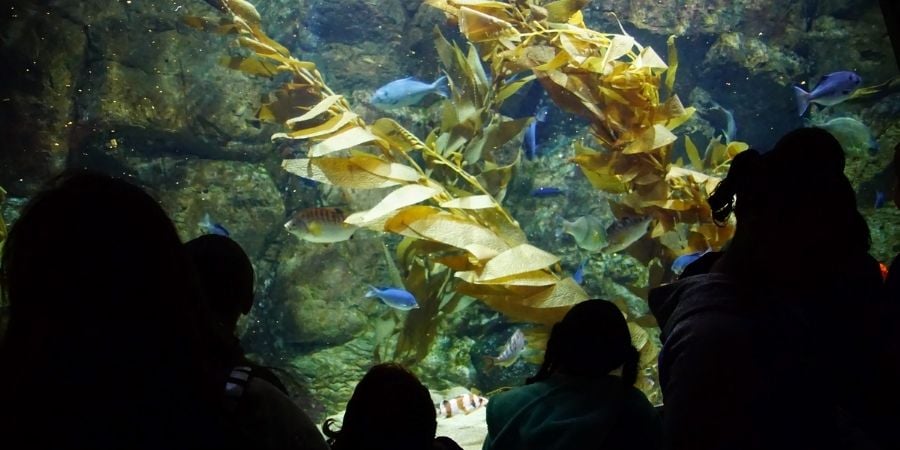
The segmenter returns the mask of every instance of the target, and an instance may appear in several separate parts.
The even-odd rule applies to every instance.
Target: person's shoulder
[[[504,392],[494,395],[489,399],[488,408],[488,414],[491,415],[499,411],[503,413],[515,411],[519,410],[525,405],[546,394],[550,387],[546,381],[542,381],[513,388]]]
[[[489,405],[504,405],[518,402],[528,398],[533,397],[539,388],[538,383],[528,385],[518,386],[492,396],[489,401]]]
[[[245,393],[245,398],[248,402],[248,414],[253,417],[248,419],[248,425],[257,429],[260,444],[265,443],[264,448],[304,449],[327,450],[328,447],[309,416],[276,386],[262,378],[252,377],[248,381]]]
[[[290,401],[286,394],[274,384],[262,377],[253,376],[247,382],[246,395],[268,398],[279,399],[286,399]]]

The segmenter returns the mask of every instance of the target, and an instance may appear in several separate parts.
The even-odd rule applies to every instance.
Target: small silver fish
[[[372,98],[372,104],[383,109],[388,109],[417,104],[428,94],[434,93],[446,98],[450,95],[446,76],[441,76],[432,83],[428,84],[410,77],[393,81],[377,89]]]
[[[486,357],[485,363],[488,369],[494,366],[507,367],[511,366],[525,349],[526,343],[525,335],[521,330],[517,328],[505,344],[498,357]]]
[[[605,253],[615,253],[626,249],[641,238],[647,233],[652,217],[623,217],[609,226],[606,231],[608,245],[601,250]]]

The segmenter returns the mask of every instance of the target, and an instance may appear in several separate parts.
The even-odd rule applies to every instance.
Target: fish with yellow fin
[[[333,207],[320,207],[318,208],[309,208],[298,211],[289,221],[284,224],[284,228],[290,233],[303,240],[314,243],[333,243],[349,240],[358,229],[358,227],[344,223],[346,216],[341,209]]]
[[[649,216],[643,217],[637,216],[635,217],[624,217],[611,224],[606,230],[608,245],[601,250],[605,253],[615,253],[626,249],[636,242],[646,234],[653,219]]]
[[[526,339],[522,330],[517,328],[510,337],[505,344],[499,355],[495,357],[490,356],[486,356],[484,360],[487,370],[497,366],[502,367],[508,367],[515,363],[526,347]]]

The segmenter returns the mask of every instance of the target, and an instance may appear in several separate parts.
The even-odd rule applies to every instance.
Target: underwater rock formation
[[[83,25],[60,14],[48,15],[32,8],[4,8],[0,26],[3,36],[0,54],[6,68],[0,76],[0,119],[3,125],[0,129],[0,140],[4,144],[0,155],[0,185],[4,186],[11,196],[25,196],[35,193],[44,181],[63,169],[70,148],[69,139],[86,49],[87,40]]]
[[[251,259],[258,258],[265,248],[267,238],[272,232],[281,231],[279,223],[284,216],[284,207],[279,192],[269,173],[260,165],[235,161],[222,161],[197,159],[185,160],[169,158],[159,158],[151,160],[141,159],[142,164],[136,166],[143,182],[151,181],[156,188],[163,205],[176,225],[183,240],[189,240],[207,232],[199,224],[206,214],[230,231],[230,237],[240,244]]]
[[[326,346],[335,346],[348,342],[365,329],[369,316],[386,308],[375,300],[364,298],[366,284],[382,284],[379,268],[381,257],[380,241],[376,239],[354,239],[348,242],[325,246],[301,241],[279,229],[282,235],[277,238],[281,247],[271,295],[272,301],[283,309],[280,330],[270,330],[284,341],[286,345],[291,345],[304,352]]]
[[[16,70],[5,71],[0,115],[4,123],[2,139],[8,146],[1,156],[0,181],[13,196],[33,194],[39,184],[64,168],[69,154],[103,153],[103,146],[118,136],[125,148],[151,148],[147,143],[169,142],[183,153],[233,159],[260,159],[259,147],[250,144],[267,143],[270,133],[251,120],[255,105],[245,99],[260,95],[265,82],[238,75],[219,64],[221,42],[183,32],[182,10],[189,7],[206,8],[205,4],[189,6],[177,11],[145,2],[55,2],[24,4],[4,14],[2,55],[5,62]]]
[[[291,358],[288,362],[290,372],[302,380],[307,387],[325,406],[326,414],[334,414],[341,410],[351,396],[356,385],[372,364],[371,360],[373,336],[369,334],[365,334],[342,345],[322,349],[315,352]]]

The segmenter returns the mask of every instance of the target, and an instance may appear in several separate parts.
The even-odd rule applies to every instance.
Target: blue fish
[[[875,195],[874,208],[878,209],[882,208],[885,204],[886,200],[886,196],[884,192],[882,191],[876,191]]]
[[[538,124],[546,121],[548,110],[546,106],[545,106],[538,109],[533,120],[526,129],[523,142],[523,148],[525,155],[528,160],[532,160],[538,156],[537,132]]]
[[[559,188],[555,187],[538,187],[531,192],[532,197],[543,198],[564,195],[565,191]]]
[[[585,272],[586,265],[590,258],[586,258],[581,263],[578,268],[572,276],[572,277],[579,285],[583,284]]]
[[[393,81],[377,89],[372,98],[372,104],[383,109],[388,109],[413,105],[419,102],[429,94],[434,93],[446,98],[450,95],[448,82],[446,76],[442,76],[430,84],[420,81],[410,77]]]
[[[691,264],[706,254],[711,250],[708,249],[704,251],[699,251],[679,256],[673,262],[671,266],[671,270],[677,275],[679,275]]]
[[[219,236],[229,237],[230,235],[229,231],[225,227],[218,223],[213,222],[209,214],[207,213],[203,216],[203,220],[197,224],[208,234],[221,235]]]
[[[842,102],[849,98],[852,93],[859,87],[862,81],[861,77],[853,71],[839,71],[823,76],[813,91],[807,92],[798,86],[794,86],[796,102],[799,116],[803,115],[807,109],[810,103],[815,103],[825,106],[831,106]]]
[[[385,304],[393,308],[406,311],[419,308],[415,298],[412,294],[404,289],[388,287],[378,288],[380,287],[370,286],[368,291],[365,295],[366,298],[379,298]]]

